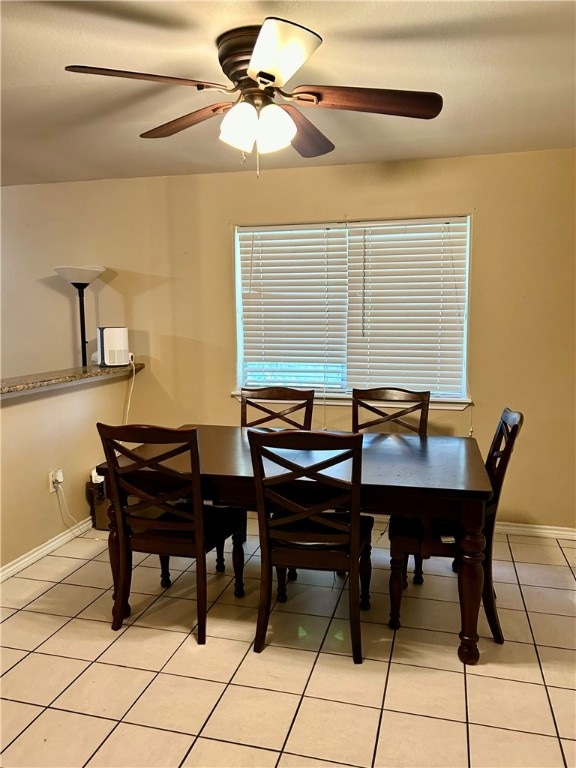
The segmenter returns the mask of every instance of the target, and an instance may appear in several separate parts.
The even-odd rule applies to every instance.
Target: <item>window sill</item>
[[[473,401],[470,399],[456,401],[450,400],[430,400],[429,410],[442,411],[463,411],[473,405]],[[314,402],[329,406],[343,406],[350,407],[351,403],[351,395],[340,395],[328,394],[325,396],[319,392],[314,398]],[[231,392],[231,397],[240,400],[240,390]],[[388,405],[392,407],[399,404],[389,403]],[[383,402],[379,405],[385,405]]]

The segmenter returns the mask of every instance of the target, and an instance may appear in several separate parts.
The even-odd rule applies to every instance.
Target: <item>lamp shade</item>
[[[323,39],[311,30],[289,21],[273,17],[267,17],[264,21],[258,35],[247,71],[249,77],[258,82],[261,87],[271,86],[280,87],[286,83],[321,44]]]
[[[93,265],[80,267],[76,266],[59,266],[54,268],[55,272],[70,283],[73,284],[77,283],[87,285],[91,284],[96,279],[104,272],[106,268],[102,266],[95,266]]]
[[[227,111],[221,123],[220,130],[220,139],[231,146],[247,153],[251,152],[255,141],[258,127],[258,114],[256,108],[251,104],[243,100]]]
[[[274,104],[269,104],[261,109],[259,114],[257,138],[256,140],[258,152],[262,154],[273,152],[288,146],[296,134],[297,128],[295,123],[291,116],[278,105]]]

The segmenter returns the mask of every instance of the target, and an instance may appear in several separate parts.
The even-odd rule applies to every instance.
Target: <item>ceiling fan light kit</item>
[[[233,86],[205,81],[81,65],[66,66],[68,71],[190,86],[202,91],[218,91],[227,95],[238,94],[235,102],[223,101],[205,106],[141,134],[141,138],[161,138],[173,135],[217,115],[224,115],[220,129],[220,139],[248,155],[256,145],[257,155],[276,151],[290,145],[304,158],[318,157],[334,150],[334,144],[300,111],[299,107],[344,110],[431,120],[439,114],[444,103],[439,93],[341,86],[303,85],[294,87],[290,93],[280,89],[302,66],[323,41],[318,34],[296,23],[270,16],[259,26],[249,26],[231,30],[220,35],[216,41],[220,67]],[[278,96],[282,103],[274,101]]]
[[[231,146],[242,151],[247,154],[251,153],[255,143],[259,154],[265,154],[279,150],[289,146],[297,131],[297,127],[290,115],[279,106],[273,103],[266,104],[258,111],[256,107],[248,101],[241,101],[231,108],[225,115],[221,123],[220,134],[219,138]]]

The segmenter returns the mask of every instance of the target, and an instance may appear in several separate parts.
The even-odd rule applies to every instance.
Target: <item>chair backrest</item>
[[[263,387],[261,388],[242,388],[241,393],[241,427],[254,427],[269,423],[275,422],[282,426],[288,426],[293,428],[311,430],[314,395],[314,390],[300,390],[288,387]]]
[[[352,389],[352,431],[355,432],[372,427],[393,423],[424,436],[427,434],[430,391],[414,391],[398,388],[379,387],[367,389]],[[418,414],[419,420],[417,424],[407,421],[405,417],[411,414]],[[386,403],[386,406],[374,405],[375,402],[380,403]]]
[[[363,435],[315,431],[283,430],[271,433],[248,430],[254,474],[261,542],[268,541],[271,545],[302,546],[320,550],[326,547],[358,552],[359,543],[360,491]],[[335,515],[321,514],[335,509],[340,511]]]
[[[197,428],[171,428],[148,425],[135,425],[113,426],[98,423],[97,428],[101,438],[108,470],[108,488],[115,511],[118,535],[123,537],[129,527],[150,532],[160,532],[165,535],[186,533],[190,538],[200,542],[203,538],[203,522]],[[169,463],[177,458],[182,471],[176,469]]]
[[[502,413],[488,453],[485,464],[493,489],[493,496],[487,506],[495,509],[498,504],[508,464],[513,451],[516,439],[522,427],[524,418],[522,413],[505,408]]]

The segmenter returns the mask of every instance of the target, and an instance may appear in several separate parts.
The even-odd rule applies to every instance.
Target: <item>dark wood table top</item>
[[[416,435],[365,433],[363,443],[362,485],[364,490],[386,491],[394,495],[422,495],[445,498],[449,496],[461,498],[465,496],[488,500],[493,492],[484,466],[484,462],[475,439],[467,437],[441,436],[420,437]],[[252,479],[252,469],[247,429],[236,426],[198,425],[198,433],[202,476]]]
[[[380,507],[383,499],[391,498],[395,505],[403,498],[410,499],[426,497],[427,505],[435,499],[444,504],[449,498],[461,502],[467,499],[486,501],[492,496],[492,489],[477,442],[470,437],[436,436],[421,437],[415,434],[396,434],[364,433],[362,460],[362,482],[363,504],[373,497]],[[227,485],[240,491],[242,496],[252,495],[249,489],[252,485],[253,475],[248,436],[249,427],[219,425],[197,425],[202,478],[208,489],[212,484]],[[106,466],[100,464],[99,471],[106,474]]]
[[[477,442],[469,437],[438,436],[424,437],[413,435],[365,433],[362,454],[362,508],[384,511],[381,505],[387,501],[394,502],[395,508],[403,498],[411,508],[415,498],[425,498],[431,512],[437,500],[439,512],[445,509],[446,500],[462,501],[470,498],[486,501],[492,496],[492,489]],[[248,439],[248,429],[237,426],[197,425],[201,470],[206,485],[227,481],[239,491],[246,490],[247,482],[253,478]]]

